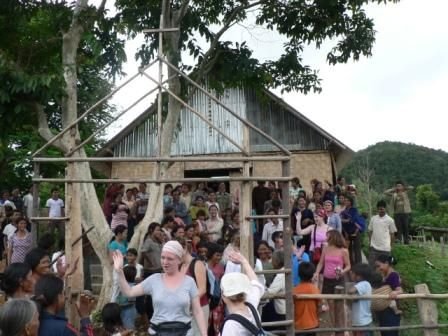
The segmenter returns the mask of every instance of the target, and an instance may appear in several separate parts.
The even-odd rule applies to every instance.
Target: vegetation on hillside
[[[381,192],[388,188],[392,187],[397,180],[401,180],[409,185],[418,186],[424,184],[431,184],[435,192],[439,193],[442,200],[448,200],[448,180],[446,176],[448,172],[448,154],[446,152],[412,144],[408,144],[397,142],[389,142],[387,141],[378,143],[356,153],[347,167],[342,171],[342,175],[346,177],[349,182],[353,181],[368,170],[372,172],[371,181],[371,185],[374,190]]]

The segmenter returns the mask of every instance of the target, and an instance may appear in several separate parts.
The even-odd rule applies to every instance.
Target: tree
[[[351,59],[357,60],[362,56],[371,56],[375,35],[373,20],[367,17],[364,8],[368,3],[395,2],[391,1],[348,0],[334,1],[223,0],[200,1],[196,0],[152,0],[143,2],[138,0],[117,0],[117,19],[125,25],[130,37],[149,29],[159,29],[161,16],[165,27],[178,28],[177,32],[165,33],[163,43],[167,60],[176,67],[191,71],[191,77],[198,82],[206,80],[216,88],[245,85],[254,88],[280,87],[286,91],[300,91],[304,93],[321,90],[320,83],[317,72],[303,63],[302,56],[304,48],[311,43],[319,47],[325,39],[338,39],[337,44],[328,52],[327,59],[330,64],[344,63]],[[276,60],[261,61],[255,58],[247,44],[239,44],[223,40],[223,36],[232,26],[244,22],[250,11],[256,14],[256,25],[275,31],[287,39],[281,56]],[[163,123],[161,156],[169,156],[174,133],[180,116],[181,104],[170,95],[168,102],[168,113]],[[155,56],[158,49],[159,35],[145,34],[146,43],[138,51],[137,56],[144,65]],[[150,209],[159,209],[154,213],[148,213],[140,227],[144,231],[149,223],[160,215],[163,190],[158,187],[151,191]],[[169,81],[170,90],[179,97],[188,90],[185,84],[170,67],[167,77],[176,76]],[[188,51],[194,58],[196,64],[189,64],[183,61],[182,51]],[[161,177],[166,174],[168,165],[161,165]],[[202,48],[199,39],[203,39],[208,44],[208,48]]]
[[[426,185],[421,185],[417,187],[416,192],[417,205],[417,209],[426,213],[434,214],[434,212],[438,209],[440,200],[440,196],[434,192],[431,185],[425,184]]]
[[[9,0],[0,2],[0,26],[4,34],[0,35],[0,78],[5,85],[0,86],[0,111],[2,118],[1,146],[0,153],[10,154],[11,149],[22,148],[26,139],[23,133],[33,125],[33,131],[30,135],[29,147],[23,149],[25,157],[42,145],[42,140],[35,142],[37,133],[46,141],[50,140],[56,131],[69,125],[78,117],[78,112],[93,104],[98,98],[109,93],[113,85],[109,82],[121,72],[121,64],[124,59],[124,41],[119,36],[119,31],[113,19],[106,16],[104,7],[106,1],[102,1],[99,7],[89,6],[87,0],[69,1],[19,1]],[[72,233],[66,241],[66,249],[68,260],[74,262],[76,256],[82,256],[82,245],[78,244],[73,251],[70,244],[81,234],[81,224],[86,229],[93,225],[96,229],[89,232],[88,237],[100,259],[105,271],[100,306],[105,303],[111,288],[111,269],[107,248],[107,244],[112,234],[105,220],[93,185],[84,185],[74,184],[69,186],[70,192],[66,204],[70,205],[71,227],[68,231]],[[49,149],[46,154],[55,155],[68,154],[80,139],[90,134],[93,129],[105,123],[113,112],[113,108],[105,102],[87,119],[74,127],[62,137],[53,143],[53,149]],[[68,164],[68,177],[91,179],[91,172],[88,163]],[[83,279],[79,276],[67,285],[74,289],[82,289]],[[85,157],[87,151],[93,151],[94,147],[78,150],[75,156]],[[57,167],[59,174],[64,174],[64,167]],[[50,172],[43,170],[42,174]]]
[[[6,64],[10,73],[24,75],[21,92],[33,94],[28,104],[39,123],[39,134],[46,140],[52,139],[51,121],[56,118],[63,128],[71,124],[78,116],[79,82],[84,65],[92,65],[98,74],[102,72],[101,65],[105,68],[106,75],[112,76],[119,72],[123,46],[117,35],[124,28],[130,38],[148,28],[159,28],[161,16],[165,27],[178,28],[178,32],[166,33],[163,43],[168,61],[175,66],[191,72],[192,78],[199,82],[207,79],[216,88],[239,85],[247,85],[255,88],[280,87],[287,92],[293,90],[305,92],[322,90],[317,72],[302,62],[302,54],[305,47],[310,44],[321,46],[323,41],[330,38],[339,40],[327,56],[329,63],[336,64],[371,54],[375,34],[373,22],[365,13],[363,7],[370,2],[389,2],[385,0],[342,0],[338,1],[220,0],[201,1],[197,0],[116,0],[117,16],[108,19],[104,14],[104,0],[97,9],[89,5],[87,0],[78,0],[71,5],[67,2],[57,0],[34,3],[13,1],[19,11],[30,11],[51,25],[57,22],[59,26],[48,28],[56,42],[47,34],[44,41],[41,36],[35,36],[32,29],[24,33],[19,31],[17,36],[25,37],[30,49],[40,51],[35,44],[38,40],[47,60],[45,72],[37,66],[26,73],[17,64],[17,57],[11,57],[2,52],[1,64]],[[73,184],[70,193],[72,207],[71,216],[80,217],[85,229],[92,223],[96,228],[89,234],[89,238],[98,254],[104,268],[103,289],[100,304],[105,302],[110,286],[111,277],[110,264],[107,259],[106,242],[111,235],[96,197],[95,190],[92,184]],[[256,13],[256,24],[278,32],[287,39],[281,56],[276,60],[261,61],[255,58],[247,44],[238,44],[223,40],[224,34],[233,26],[244,21],[250,12]],[[180,115],[181,105],[171,95],[168,100],[168,112],[163,123],[161,156],[169,156],[174,133]],[[163,185],[151,185],[148,211],[140,227],[143,232],[151,221],[161,216]],[[53,144],[63,153],[67,154],[82,137],[79,126],[75,126]],[[158,46],[158,35],[145,35],[146,43],[137,53],[143,64],[155,56]],[[170,90],[180,97],[187,91],[187,84],[169,67],[168,72]],[[68,177],[86,179],[91,178],[90,166],[86,163],[69,164]],[[182,57],[182,51],[188,51],[194,56],[195,64],[184,63]],[[209,46],[203,50],[197,39],[199,35]],[[79,149],[73,156],[86,157],[85,149]],[[50,113],[49,101],[59,107],[54,113]],[[161,165],[161,177],[167,174],[168,165]],[[46,12],[47,8],[58,8],[58,15]],[[62,31],[62,35],[53,36],[55,31]],[[36,23],[28,17],[23,22]]]

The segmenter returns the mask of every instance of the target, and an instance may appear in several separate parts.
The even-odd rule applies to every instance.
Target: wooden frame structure
[[[81,183],[106,183],[110,182],[133,183],[143,182],[160,184],[174,182],[225,181],[236,181],[241,183],[240,221],[241,251],[249,260],[253,261],[253,233],[250,223],[251,219],[261,219],[267,216],[251,216],[251,182],[261,180],[273,180],[289,182],[291,153],[288,149],[263,131],[225,105],[169,62],[163,54],[163,45],[162,41],[164,32],[173,32],[172,28],[164,29],[162,16],[159,30],[150,30],[160,34],[158,57],[148,65],[141,69],[113,91],[97,102],[35,152],[31,157],[34,164],[33,189],[34,203],[33,218],[37,222],[47,219],[38,216],[38,206],[39,182],[67,183],[66,191],[76,187]],[[158,90],[158,104],[157,108],[158,122],[158,157],[152,158],[140,158],[136,157],[120,158],[94,157],[78,157],[73,155],[98,134],[146,97]],[[191,157],[161,157],[162,111],[162,92],[167,93],[184,106],[236,147],[244,155],[221,158]],[[83,141],[74,148],[63,158],[51,158],[39,156],[43,151],[75,126],[105,101],[110,98],[140,75],[146,77],[156,86]],[[69,167],[77,162],[157,162],[157,179],[77,179],[67,175],[63,178],[40,178],[40,164],[63,161]],[[172,69],[196,89],[201,91],[236,118],[243,123],[243,144],[238,144],[234,140],[205,118],[195,109],[165,86],[169,79],[163,80],[162,74],[164,65]],[[227,162],[231,161],[243,163],[242,177],[216,178],[212,179],[176,178],[178,179],[160,178],[160,165],[164,162],[194,162],[196,161]],[[287,322],[283,321],[270,323],[274,326],[285,326],[287,335],[294,336],[294,314],[293,307],[291,262],[292,248],[291,229],[289,223],[289,215],[280,215],[284,220],[285,279],[286,315]],[[251,156],[249,145],[249,130],[253,130],[264,137],[281,151],[283,155]],[[275,177],[251,176],[250,165],[253,161],[281,162],[281,176]],[[70,224],[66,231],[66,249],[71,249],[70,241],[74,233],[82,230],[79,216],[69,216],[74,211],[80,211],[79,206],[73,205],[67,209],[66,221]],[[158,63],[159,77],[154,78],[145,71]],[[284,213],[289,214],[289,198],[285,196],[282,204]],[[283,183],[283,195],[289,195],[289,183]],[[68,288],[73,293],[78,293],[84,288]],[[36,225],[33,225],[33,237],[35,242],[37,236]],[[264,270],[266,274],[272,272]]]

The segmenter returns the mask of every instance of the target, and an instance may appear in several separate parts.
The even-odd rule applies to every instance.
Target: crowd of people
[[[377,203],[378,212],[369,222],[357,211],[356,186],[347,185],[341,176],[335,185],[312,179],[310,191],[306,193],[298,178],[292,179],[287,196],[282,194],[282,186],[274,181],[258,181],[252,192],[253,212],[258,215],[273,215],[269,219],[252,221],[255,250],[253,264],[240,254],[240,222],[238,193],[231,194],[225,182],[212,185],[200,183],[193,190],[186,184],[176,186],[166,185],[163,200],[163,217],[149,225],[143,244],[137,248],[129,248],[128,243],[147,211],[149,196],[145,184],[127,189],[122,184],[112,184],[107,188],[103,205],[104,214],[115,236],[108,246],[114,267],[112,294],[102,313],[104,335],[131,335],[137,328],[137,317],[152,335],[252,335],[261,329],[260,321],[267,322],[285,320],[286,304],[285,299],[264,300],[263,294],[285,294],[283,222],[277,215],[283,214],[282,200],[287,199],[291,207],[290,225],[294,234],[292,262],[293,292],[297,294],[332,294],[337,286],[348,280],[354,281],[353,294],[389,293],[391,300],[358,300],[353,303],[353,326],[368,327],[372,322],[372,311],[376,311],[380,326],[397,326],[400,322],[400,311],[394,299],[401,292],[400,277],[393,269],[392,247],[396,239],[407,242],[409,201],[404,183],[398,182],[394,190],[388,190],[395,213],[395,220],[387,214],[385,200]],[[69,335],[94,335],[89,317],[92,308],[90,292],[81,296],[79,302],[81,330],[75,330],[64,316],[64,277],[73,271],[64,261],[63,248],[54,249],[55,228],[62,239],[64,221],[50,221],[49,232],[41,237],[37,248],[32,248],[29,230],[33,200],[30,192],[22,198],[14,190],[13,197],[4,192],[0,202],[3,238],[1,244],[8,264],[0,286],[9,299],[0,312],[0,329],[4,335],[49,335],[48,330],[58,327]],[[295,326],[297,335],[315,335],[310,330],[319,326],[320,311],[332,311],[332,301],[295,300]],[[62,218],[64,204],[56,188],[46,203],[51,217]],[[361,234],[368,233],[370,248],[368,262],[364,263],[361,251]],[[7,325],[19,310],[24,311],[14,332]],[[257,270],[279,270],[276,274],[255,275]],[[381,333],[387,336],[399,335],[395,330]]]

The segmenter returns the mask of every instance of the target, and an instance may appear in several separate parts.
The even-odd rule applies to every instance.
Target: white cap
[[[228,273],[223,276],[221,280],[221,285],[222,295],[227,297],[232,296],[243,293],[248,294],[251,288],[251,284],[249,278],[244,274],[236,272],[231,272],[233,273]]]

